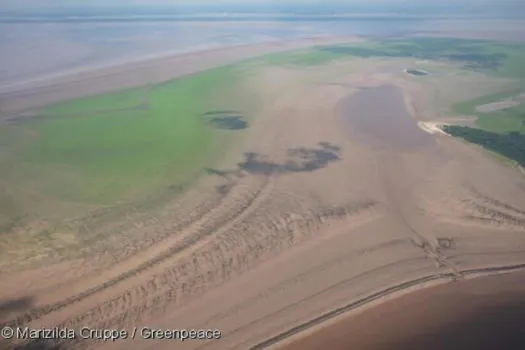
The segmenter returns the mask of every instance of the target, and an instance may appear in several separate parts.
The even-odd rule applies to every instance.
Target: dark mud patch
[[[231,131],[242,130],[247,129],[249,125],[242,113],[238,111],[230,110],[218,110],[214,111],[210,111],[203,114],[203,116],[206,120],[208,125],[213,128],[221,130],[227,130]]]
[[[213,127],[217,129],[228,130],[242,130],[248,128],[248,123],[242,119],[238,116],[229,116],[225,117],[215,117],[210,119],[209,124]]]
[[[277,162],[271,161],[268,157],[263,154],[255,152],[248,152],[244,154],[244,160],[238,163],[235,169],[227,170],[223,170],[207,168],[204,172],[208,175],[221,177],[227,180],[245,175],[283,175],[291,173],[312,172],[326,167],[332,163],[341,160],[341,151],[339,146],[326,142],[320,142],[317,147],[303,147],[293,148],[288,150],[285,162]]]
[[[340,151],[338,146],[324,142],[319,144],[320,148],[313,148],[301,147],[288,150],[288,160],[283,163],[276,163],[266,160],[264,156],[260,154],[252,152],[245,154],[245,161],[238,163],[238,169],[253,174],[263,174],[267,175],[274,174],[281,174],[303,172],[311,172],[326,167],[331,163],[340,160]]]

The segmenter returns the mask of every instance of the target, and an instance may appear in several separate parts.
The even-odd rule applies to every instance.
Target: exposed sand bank
[[[482,105],[476,106],[476,111],[482,113],[490,113],[498,111],[516,107],[520,105],[525,99],[525,93],[500,101],[490,103]]]
[[[441,127],[441,126],[445,125],[449,125],[448,124],[440,122],[428,122],[418,121],[417,124],[422,130],[430,134],[438,134],[449,135],[443,131]]]
[[[143,326],[165,329],[182,328],[219,328],[223,335],[221,340],[177,343],[179,349],[254,349],[284,332],[351,303],[358,303],[394,285],[401,291],[416,281],[430,281],[437,277],[461,280],[467,271],[525,263],[525,184],[522,175],[493,161],[482,152],[452,138],[436,138],[419,130],[416,122],[424,120],[420,100],[424,92],[419,85],[395,75],[400,71],[365,60],[343,64],[335,63],[321,69],[266,67],[250,76],[246,87],[267,98],[267,103],[256,116],[245,139],[215,171],[216,176],[205,178],[165,210],[174,213],[181,225],[160,241],[155,241],[156,230],[167,230],[162,222],[143,224],[153,244],[124,259],[102,256],[0,276],[3,286],[0,297],[3,303],[13,305],[8,314],[0,314],[0,325],[58,326],[132,329]],[[30,96],[34,105],[48,99],[67,96],[159,80],[180,72],[191,72],[270,50],[265,45],[257,48],[245,48],[178,60],[180,67],[169,63],[143,67],[128,77],[124,71],[99,75],[47,89],[37,87]],[[61,343],[64,349],[174,349],[173,341],[132,339],[105,343],[74,341]]]
[[[508,100],[490,103],[490,104],[481,105],[476,107],[476,111],[482,113],[490,113],[511,108],[518,106],[519,106],[520,102],[510,99],[508,99]]]

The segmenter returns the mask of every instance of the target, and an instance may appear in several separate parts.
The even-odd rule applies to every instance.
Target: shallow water
[[[342,101],[339,108],[341,116],[350,127],[371,146],[387,149],[406,150],[417,150],[434,142],[434,138],[420,129],[405,107],[403,95],[400,89],[390,84],[378,87],[364,88]]]

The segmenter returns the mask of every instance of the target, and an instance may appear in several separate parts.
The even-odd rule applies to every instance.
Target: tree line
[[[444,131],[452,136],[459,137],[469,142],[478,144],[489,150],[493,151],[515,161],[524,168],[525,166],[525,135],[519,132],[514,131],[506,134],[500,134],[466,126],[447,125],[442,127]]]

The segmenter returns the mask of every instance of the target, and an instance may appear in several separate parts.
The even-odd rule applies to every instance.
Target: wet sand
[[[357,314],[349,316],[334,324],[309,335],[287,346],[282,347],[283,350],[315,350],[319,349],[342,350],[439,350],[474,349],[478,350],[507,349],[525,349],[525,272],[517,272],[504,275],[498,275],[450,283],[410,293],[384,303]]]

